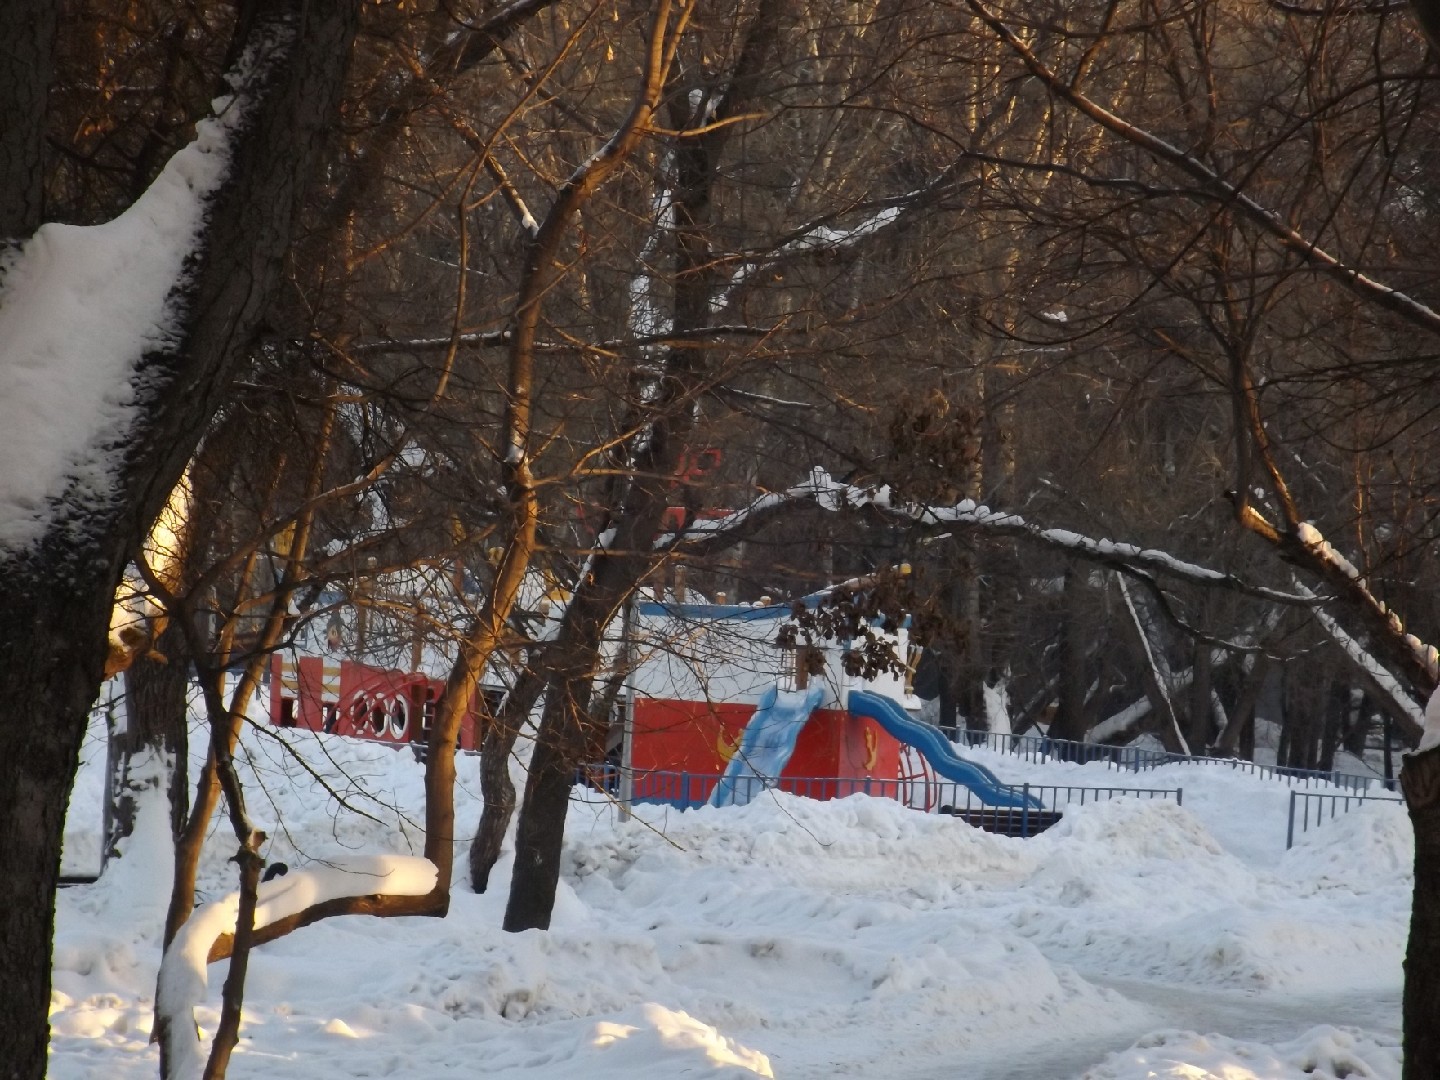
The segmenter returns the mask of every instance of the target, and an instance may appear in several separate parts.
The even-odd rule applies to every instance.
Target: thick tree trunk
[[[0,867],[0,952],[5,973],[0,985],[0,1076],[10,1080],[38,1080],[46,1071],[54,908],[65,813],[90,705],[102,677],[109,612],[110,567],[98,560],[95,568],[49,550],[36,556],[0,561],[6,591],[0,610],[0,669],[5,672],[6,692],[0,695],[0,729],[6,746],[0,762]]]
[[[1256,707],[1271,669],[1271,661],[1264,653],[1256,655],[1252,666],[1243,684],[1237,701],[1224,728],[1215,745],[1215,755],[1228,757],[1238,754],[1243,757],[1253,758],[1253,721]],[[1248,754],[1244,748],[1244,734],[1247,730],[1251,733]]]
[[[530,764],[516,840],[517,859],[504,919],[504,930],[511,931],[549,927],[559,876],[565,822],[574,772],[585,746],[591,678],[587,673],[551,686],[542,715],[541,732]]]
[[[0,90],[0,173],[0,246],[29,237],[41,222],[43,207],[44,141],[48,96],[60,3],[56,0],[7,0],[0,7]]]
[[[339,94],[359,11],[358,0],[295,8],[281,0],[260,0],[251,24],[258,58],[274,57],[275,63],[250,78],[245,89],[256,104],[235,136],[229,177],[212,202],[203,254],[194,263],[188,286],[174,301],[189,319],[178,341],[145,357],[135,375],[136,421],[117,445],[113,487],[103,503],[56,490],[53,521],[43,539],[25,550],[0,554],[0,669],[6,674],[6,693],[0,696],[0,822],[0,949],[6,976],[0,983],[0,1075],[10,1080],[37,1080],[45,1074],[54,908],[64,814],[92,701],[102,679],[110,608],[123,564],[163,505],[209,418],[221,400],[277,285],[303,186],[314,171]]]
[[[1288,768],[1309,769],[1314,767],[1318,754],[1319,736],[1323,726],[1321,720],[1327,695],[1310,681],[1313,674],[1303,663],[1293,662],[1287,665],[1284,684],[1282,728],[1276,763]]]
[[[481,786],[483,805],[477,834],[471,846],[468,866],[471,885],[475,892],[483,893],[488,889],[490,874],[499,858],[504,838],[516,806],[516,791],[510,777],[510,761],[519,733],[544,688],[544,680],[536,665],[525,669],[501,706],[500,712],[486,731],[481,752]]]
[[[1062,618],[1059,649],[1058,708],[1048,733],[1053,739],[1079,741],[1084,739],[1087,727],[1085,713],[1088,684],[1087,667],[1088,651],[1081,622],[1083,606],[1081,597],[1085,587],[1072,566],[1064,574]]]
[[[1345,729],[1350,708],[1350,688],[1344,681],[1332,680],[1325,698],[1324,725],[1316,767],[1328,772],[1334,769],[1334,758]]]
[[[1201,754],[1211,745],[1213,729],[1212,690],[1212,647],[1204,642],[1196,642],[1193,651],[1192,681],[1188,700],[1186,738],[1192,753]]]
[[[1407,756],[1401,769],[1401,783],[1415,834],[1414,881],[1411,920],[1406,956],[1403,998],[1403,1080],[1431,1080],[1440,1075],[1440,747]]]
[[[149,780],[134,778],[135,765],[158,755],[167,765],[164,779],[170,808],[172,837],[178,837],[186,819],[188,794],[187,757],[188,742],[187,705],[189,682],[189,656],[182,630],[172,619],[153,644],[153,656],[139,656],[125,672],[125,725],[122,731],[111,733],[107,753],[109,793],[106,808],[105,857],[119,855],[118,844],[132,833],[135,822],[137,785],[148,785]]]

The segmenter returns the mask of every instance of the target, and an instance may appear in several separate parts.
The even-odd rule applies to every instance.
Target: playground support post
[[[618,792],[620,821],[628,821],[632,815],[632,807],[634,799],[633,764],[634,704],[634,687],[627,684],[624,691],[623,721],[621,759]]]
[[[636,628],[636,597],[633,591],[626,603],[622,620],[621,654],[619,662],[624,673],[621,758],[618,795],[620,821],[628,821],[633,813],[634,790],[633,775],[633,753],[635,710],[635,690],[633,676],[634,635]]]

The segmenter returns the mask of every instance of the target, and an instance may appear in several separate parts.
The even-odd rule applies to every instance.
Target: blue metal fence
[[[1119,797],[1135,797],[1147,799],[1172,800],[1183,806],[1183,788],[1163,789],[1110,786],[1048,785],[1024,784],[1010,786],[1024,794],[1038,798],[1045,809],[1062,811],[1069,806],[1105,801]],[[940,790],[939,805],[943,807],[949,805],[968,809],[984,805],[974,793],[962,785],[949,782],[941,782],[935,785]]]
[[[1117,746],[1053,739],[1042,736],[1000,734],[985,732],[965,732],[960,738],[969,744],[1034,762],[1069,761],[1079,763],[1102,762],[1124,771],[1139,772],[1174,763],[1202,764],[1228,768],[1263,777],[1281,780],[1291,787],[1329,784],[1350,791],[1364,793],[1373,787],[1383,790],[1397,790],[1398,782],[1393,779],[1334,771],[1311,770],[1260,764],[1243,759],[1178,754],[1129,746]]]
[[[1183,789],[1156,789],[1119,786],[1045,785],[1010,785],[1025,805],[998,807],[985,804],[971,789],[957,783],[929,781],[900,779],[813,777],[768,778],[753,776],[735,778],[740,801],[748,801],[772,789],[820,800],[863,794],[912,805],[934,807],[943,813],[962,817],[981,827],[1015,836],[1030,836],[1053,824],[1067,807],[1126,797],[1183,801]],[[706,804],[721,775],[662,770],[638,770],[632,776],[630,801],[635,804],[666,805],[684,810]],[[621,770],[611,764],[582,769],[575,778],[583,800],[597,796],[616,803],[622,799]]]
[[[1293,845],[1298,830],[1302,834],[1328,820],[1332,820],[1364,802],[1404,803],[1403,798],[1390,795],[1338,794],[1298,791],[1291,790],[1290,797],[1286,847],[1288,851]]]

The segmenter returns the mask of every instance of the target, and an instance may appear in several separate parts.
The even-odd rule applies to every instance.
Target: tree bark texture
[[[44,137],[59,7],[59,0],[8,0],[0,8],[0,114],[5,119],[0,125],[0,245],[29,237],[43,220]]]
[[[1260,695],[1272,668],[1271,661],[1263,652],[1255,655],[1254,664],[1246,676],[1239,697],[1215,746],[1216,756],[1231,757],[1237,755],[1253,759],[1253,719]],[[1246,731],[1252,733],[1248,753],[1244,751],[1243,736]]]
[[[1062,619],[1060,633],[1059,657],[1058,710],[1048,732],[1053,739],[1083,741],[1087,731],[1085,709],[1088,686],[1088,645],[1082,623],[1084,583],[1075,567],[1068,567],[1064,575]]]
[[[156,752],[168,763],[165,780],[171,819],[171,835],[178,838],[186,817],[188,792],[187,759],[188,739],[187,708],[189,683],[189,654],[182,629],[172,619],[153,644],[152,655],[139,656],[125,672],[125,729],[119,733],[112,732],[107,750],[109,794],[107,800],[106,859],[118,855],[118,844],[132,833],[135,822],[137,789],[133,777],[135,763]]]
[[[1212,648],[1207,642],[1196,641],[1193,649],[1192,678],[1186,715],[1187,722],[1186,739],[1193,753],[1204,753],[1213,742],[1212,675]]]
[[[158,513],[225,391],[277,285],[302,190],[318,164],[325,133],[335,112],[359,12],[358,0],[294,8],[280,0],[259,2],[253,31],[262,54],[276,59],[249,88],[255,105],[235,139],[229,176],[211,203],[207,235],[187,290],[174,298],[184,315],[179,342],[146,356],[135,373],[136,420],[121,440],[113,490],[105,503],[58,496],[48,533],[27,549],[0,554],[0,669],[6,672],[7,692],[0,696],[0,822],[0,952],[7,976],[0,983],[0,1078],[38,1080],[46,1071],[54,906],[64,814],[92,701],[102,680],[110,607],[123,565]]]
[[[1431,1080],[1440,1074],[1440,747],[1407,756],[1401,770],[1401,784],[1415,833],[1414,884],[1410,929],[1406,953],[1403,999],[1403,1080]]]
[[[54,908],[65,811],[92,698],[102,678],[109,610],[103,596],[113,580],[102,568],[54,587],[55,575],[66,571],[38,552],[29,558],[4,561],[6,587],[0,611],[0,669],[6,673],[7,692],[0,696],[0,729],[6,745],[0,764],[0,867],[0,950],[6,977],[0,981],[0,1076],[10,1080],[39,1080],[46,1068]]]
[[[1411,0],[1411,5],[1417,21],[1430,43],[1433,49],[1440,51],[1440,0]]]
[[[516,863],[503,926],[508,932],[534,928],[548,929],[559,878],[565,821],[574,771],[586,743],[584,723],[588,716],[588,696],[592,683],[588,674],[565,679],[563,685],[552,686],[543,711],[540,733],[527,780],[516,841]]]
[[[504,838],[516,806],[516,791],[510,777],[510,759],[520,731],[544,688],[544,678],[539,665],[532,662],[521,674],[519,680],[507,695],[496,717],[487,729],[482,743],[481,766],[482,811],[478,830],[470,849],[468,865],[471,885],[475,893],[484,893],[488,888],[490,875],[500,855]]]

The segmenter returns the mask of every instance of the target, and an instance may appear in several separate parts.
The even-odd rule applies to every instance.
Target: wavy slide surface
[[[1042,809],[1040,801],[1032,796],[1027,798],[1014,788],[1004,784],[985,767],[958,757],[950,743],[939,730],[910,717],[899,703],[888,697],[863,691],[851,690],[848,696],[848,710],[852,715],[870,717],[894,738],[917,749],[940,776],[969,788],[987,806]]]
[[[805,692],[782,692],[774,685],[763,693],[755,713],[746,725],[740,743],[710,798],[712,807],[747,805],[753,796],[774,785],[793,753],[798,735],[823,697],[823,688],[818,685]]]

